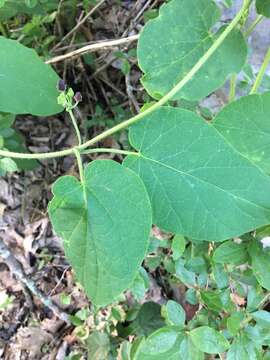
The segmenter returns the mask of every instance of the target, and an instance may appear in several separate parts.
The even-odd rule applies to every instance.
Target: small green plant
[[[154,102],[143,107],[141,112],[83,143],[73,110],[82,99],[80,93],[74,94],[49,66],[44,64],[34,51],[23,46],[16,41],[0,37],[0,109],[5,117],[28,113],[41,116],[48,116],[65,110],[69,114],[78,138],[78,145],[70,149],[47,153],[31,154],[14,151],[1,133],[0,166],[3,172],[17,170],[17,160],[44,159],[73,155],[78,162],[79,179],[73,176],[62,176],[52,187],[53,197],[47,209],[55,232],[62,238],[66,255],[91,302],[95,313],[101,308],[123,299],[122,293],[129,289],[139,301],[149,285],[148,273],[141,267],[142,261],[149,272],[159,269],[168,276],[168,286],[183,285],[188,289],[185,294],[185,303],[196,309],[189,319],[184,305],[171,299],[161,307],[156,304],[123,319],[115,315],[119,323],[115,329],[120,337],[138,336],[131,346],[129,342],[122,343],[120,351],[123,359],[146,360],[181,359],[200,360],[211,354],[228,359],[269,359],[269,335],[270,315],[263,307],[269,298],[270,284],[270,259],[269,246],[263,246],[263,239],[269,234],[270,212],[270,146],[270,92],[258,93],[270,58],[269,49],[260,70],[251,84],[247,62],[247,37],[254,27],[254,23],[244,34],[244,28],[252,1],[244,0],[242,7],[230,24],[213,31],[220,18],[220,9],[213,0],[172,0],[161,7],[159,15],[148,21],[140,34],[137,53],[139,65],[143,73],[142,84]],[[204,113],[212,119],[212,114],[199,106],[199,101],[221,87],[230,77],[230,90],[228,104],[208,123],[203,117]],[[93,148],[98,142],[129,127],[129,141],[133,151],[103,148]],[[88,339],[97,358],[104,359],[112,351],[107,330],[100,333],[94,331]],[[82,155],[97,152],[109,152],[126,156],[122,164],[111,160],[97,160],[83,166]],[[243,68],[249,81],[244,85],[250,94],[235,100],[237,75]],[[270,4],[268,0],[256,0],[256,6],[259,18],[270,17]],[[149,236],[153,224],[173,235],[162,242]],[[28,7],[36,8],[38,1],[25,1]],[[190,104],[191,110],[185,109],[183,104]],[[149,323],[141,325],[146,317]],[[151,323],[151,319],[158,319],[157,323]]]

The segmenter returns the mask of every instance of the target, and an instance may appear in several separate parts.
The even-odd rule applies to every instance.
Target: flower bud
[[[58,82],[57,87],[58,91],[65,91],[67,87],[67,86],[64,80],[62,79],[61,78]]]
[[[82,100],[82,96],[80,92],[76,92],[73,98],[75,102],[81,102]]]

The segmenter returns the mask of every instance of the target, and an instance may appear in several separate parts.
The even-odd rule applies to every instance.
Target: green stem
[[[139,156],[139,153],[137,152],[128,151],[124,150],[109,148],[93,148],[95,149],[90,149],[82,151],[81,154],[99,153],[112,153],[124,155],[132,155]]]
[[[250,26],[244,34],[245,37],[247,38],[253,31],[258,24],[264,19],[263,15],[258,15],[258,16]]]
[[[85,205],[86,203],[87,205],[87,200],[86,187],[84,174],[83,165],[80,152],[76,147],[74,149],[73,147],[73,152],[76,158],[78,166],[79,171],[80,179],[82,185],[84,196]]]
[[[230,82],[230,87],[229,98],[229,102],[232,102],[235,98],[236,90],[236,86],[237,74],[233,74],[231,77]]]
[[[171,89],[168,93],[152,106],[144,111],[125,121],[107,130],[88,141],[78,146],[77,150],[81,151],[114,134],[132,125],[145,118],[145,117],[161,107],[174,97],[193,77],[202,67],[219,47],[238,23],[249,6],[251,0],[244,0],[243,5],[241,9],[232,21],[207,51],[184,77],[184,78],[177,83],[173,89]],[[28,154],[17,153],[1,150],[0,151],[0,156],[15,158],[34,159],[44,159],[65,156],[74,153],[73,149],[74,148],[50,153]]]
[[[250,92],[250,94],[252,94],[256,93],[259,87],[260,86],[270,61],[270,48],[269,48],[266,54],[262,65],[260,69],[256,79]]]
[[[67,110],[67,111],[69,114],[73,124],[73,126],[75,130],[78,140],[79,147],[82,143],[81,136],[77,123],[77,122],[72,110]]]

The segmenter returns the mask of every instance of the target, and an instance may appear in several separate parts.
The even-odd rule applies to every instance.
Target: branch
[[[54,57],[53,58],[46,61],[47,64],[51,64],[65,60],[76,56],[80,56],[88,52],[93,52],[102,49],[109,48],[117,46],[134,41],[138,40],[139,36],[140,35],[134,35],[129,37],[113,40],[111,40],[101,41],[93,44],[87,45],[83,47],[65,54]]]
[[[0,255],[5,261],[13,275],[25,286],[29,289],[32,294],[39,298],[42,303],[47,307],[59,318],[68,324],[70,323],[68,314],[64,312],[55,304],[48,298],[38,289],[33,281],[27,277],[21,265],[11,252],[10,250],[0,238]]]
[[[106,0],[102,0],[94,6],[82,19],[82,20],[77,23],[75,27],[64,36],[60,41],[53,49],[55,49],[59,47],[61,43],[62,43],[75,32],[79,29],[82,24],[96,11]]]

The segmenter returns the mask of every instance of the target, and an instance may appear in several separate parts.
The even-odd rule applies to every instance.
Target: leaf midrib
[[[228,196],[232,197],[237,198],[242,201],[262,209],[270,213],[270,209],[267,208],[263,206],[257,204],[242,197],[235,195],[234,195],[230,192],[225,190],[214,184],[205,180],[195,176],[171,166],[154,159],[148,157],[141,153],[138,156],[146,160],[154,163],[171,170],[176,172],[182,175],[183,176],[189,177],[201,182],[209,185],[214,187],[220,191],[225,192]]]

